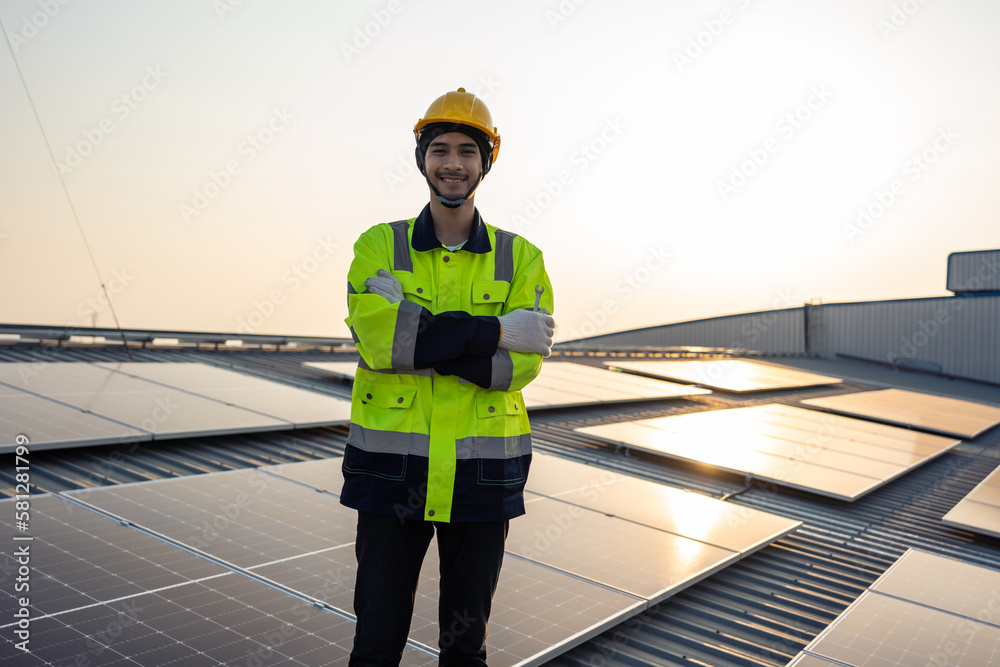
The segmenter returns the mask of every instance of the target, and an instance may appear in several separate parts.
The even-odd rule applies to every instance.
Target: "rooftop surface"
[[[1000,540],[943,525],[940,518],[1000,464],[1000,428],[993,428],[852,503],[764,483],[703,466],[612,447],[574,431],[576,427],[764,404],[798,405],[801,400],[857,391],[895,387],[1000,405],[1000,387],[904,371],[851,360],[783,357],[760,360],[844,379],[842,385],[735,395],[720,392],[677,399],[550,409],[531,414],[534,442],[539,450],[801,521],[803,525],[787,536],[678,593],[667,600],[553,659],[551,665],[785,665],[910,547],[1000,569]],[[348,428],[341,426],[140,443],[140,447],[104,446],[32,453],[32,480],[37,494],[336,457],[343,452]],[[164,362],[194,361],[237,370],[345,399],[351,395],[349,385],[301,367],[305,361],[350,361],[356,355],[319,351],[206,350],[188,349],[131,349],[132,361]],[[130,361],[121,346],[56,347],[21,343],[0,348],[0,362]],[[11,465],[0,468],[0,495],[13,496],[15,481]],[[566,360],[599,364],[605,357],[575,354]]]

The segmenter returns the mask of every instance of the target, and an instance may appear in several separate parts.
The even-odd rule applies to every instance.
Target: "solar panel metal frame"
[[[992,406],[977,402],[894,388],[835,395],[803,400],[802,404],[829,412],[867,419],[877,422],[901,426],[953,437],[972,439],[1000,424],[1000,407]],[[925,417],[936,411],[951,416],[955,410],[967,406],[985,415],[972,430],[960,430],[947,426],[913,421],[906,413],[879,407],[878,403],[884,401],[887,397],[897,400],[923,401],[924,406],[921,410],[921,415]],[[925,407],[934,403],[941,403],[939,410]],[[945,423],[955,421],[947,418]]]
[[[957,439],[947,444],[943,437],[940,450],[914,464],[899,466],[895,474],[877,479],[846,468],[834,468],[815,464],[812,460],[790,458],[752,446],[738,451],[738,453],[757,457],[757,464],[743,466],[733,465],[734,450],[705,454],[706,450],[698,438],[707,437],[705,433],[693,433],[687,427],[682,435],[669,431],[669,424],[678,425],[685,421],[712,419],[723,421],[735,414],[767,413],[768,406],[752,406],[601,425],[575,428],[578,432],[617,446],[621,445],[661,456],[710,465],[723,470],[769,480],[777,484],[843,500],[852,501],[942,454],[961,443]],[[658,447],[641,441],[674,439],[673,446]],[[781,471],[793,465],[797,480]],[[742,442],[747,442],[746,427],[754,422],[743,423]],[[837,421],[854,419],[846,416],[827,415]],[[697,457],[680,453],[685,449],[698,452]],[[805,415],[813,411],[802,408],[785,408],[800,411]],[[808,478],[816,480],[812,483],[801,483]],[[804,440],[803,446],[807,448],[813,445]],[[821,452],[830,450],[823,447],[816,447]],[[891,426],[883,426],[886,430],[896,428]],[[759,439],[766,440],[766,434],[762,434]],[[872,461],[861,457],[860,462]]]
[[[821,386],[843,383],[843,379],[739,359],[703,360],[657,360],[640,360],[604,362],[609,366],[630,373],[669,380],[680,381],[732,393],[741,393]],[[779,382],[771,382],[759,383],[753,386],[742,387],[710,377],[712,370],[723,365],[738,368],[743,368],[773,375],[784,375],[786,380]]]

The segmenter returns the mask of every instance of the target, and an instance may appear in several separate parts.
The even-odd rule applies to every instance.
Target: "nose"
[[[457,171],[462,170],[462,165],[459,159],[459,155],[458,151],[449,151],[447,158],[445,162],[445,167],[450,170]]]

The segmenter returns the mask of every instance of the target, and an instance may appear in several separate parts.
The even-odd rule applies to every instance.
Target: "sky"
[[[346,337],[346,275],[356,238],[373,225],[416,216],[428,200],[428,188],[413,164],[413,125],[434,98],[461,85],[487,102],[503,140],[498,160],[475,197],[486,222],[522,235],[543,251],[556,302],[557,341],[672,322],[798,305],[945,295],[947,255],[954,251],[1000,248],[1000,4],[992,0],[724,0],[712,1],[567,0],[479,3],[426,0],[339,2],[292,0],[3,0],[0,15],[7,42],[0,50],[0,323],[115,327],[143,329]]]

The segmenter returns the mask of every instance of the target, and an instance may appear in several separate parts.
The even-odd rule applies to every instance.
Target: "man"
[[[440,565],[439,644],[441,665],[486,665],[485,636],[492,598],[499,577],[509,520],[524,513],[523,491],[531,458],[530,429],[520,390],[536,377],[553,344],[552,293],[540,250],[521,237],[486,224],[473,204],[476,190],[497,157],[501,140],[485,104],[462,88],[437,98],[415,126],[416,161],[430,188],[430,202],[416,218],[374,226],[359,237],[348,278],[348,323],[361,356],[353,388],[351,428],[343,464],[342,503],[359,511],[356,551],[358,567],[354,604],[358,621],[350,665],[398,665],[409,629],[420,568],[432,536],[436,533]]]

